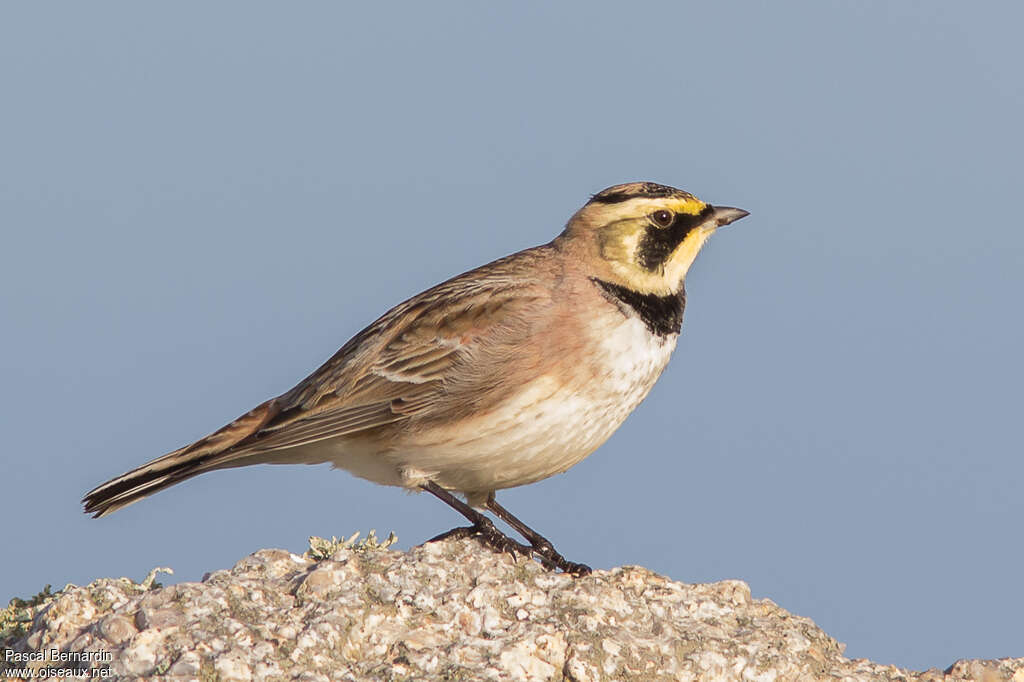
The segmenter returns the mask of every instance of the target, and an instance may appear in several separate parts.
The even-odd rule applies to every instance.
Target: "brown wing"
[[[454,414],[452,410],[480,408],[480,393],[493,394],[493,375],[491,367],[513,361],[526,345],[522,342],[533,331],[529,315],[548,303],[549,295],[534,284],[505,278],[493,278],[467,286],[453,286],[432,290],[400,306],[358,336],[362,343],[341,352],[298,386],[278,399],[280,413],[261,427],[251,440],[232,449],[239,456],[303,445],[399,422]],[[466,396],[478,395],[476,404],[467,403]]]
[[[289,392],[266,402],[206,438],[150,462],[94,489],[84,499],[86,511],[102,516],[150,494],[205,471],[256,462],[269,453],[410,421],[449,418],[484,406],[485,401],[498,399],[507,387],[494,383],[495,369],[517,363],[528,344],[523,343],[535,330],[536,312],[551,303],[551,282],[539,282],[523,273],[547,273],[542,261],[549,258],[548,247],[537,247],[500,260],[447,281],[399,305],[358,334],[323,365]]]

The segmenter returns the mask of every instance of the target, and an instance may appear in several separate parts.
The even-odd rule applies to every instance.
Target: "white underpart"
[[[591,330],[597,339],[596,350],[590,357],[574,359],[562,366],[563,374],[540,376],[489,413],[408,439],[397,447],[381,453],[380,444],[338,443],[330,459],[335,466],[379,483],[414,488],[431,480],[449,489],[469,493],[473,503],[488,492],[531,483],[564,471],[581,461],[604,443],[646,396],[667,364],[678,336],[657,337],[637,318],[630,316],[611,329],[605,323]]]

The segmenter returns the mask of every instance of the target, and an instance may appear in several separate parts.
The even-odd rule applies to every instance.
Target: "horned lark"
[[[508,256],[448,280],[396,306],[350,340],[333,357],[291,390],[267,401],[203,439],[158,458],[95,488],[84,497],[85,512],[101,517],[160,490],[204,472],[254,464],[327,463],[377,483],[430,492],[463,514],[473,526],[451,532],[477,536],[494,549],[532,554],[547,567],[575,573],[590,572],[587,566],[567,561],[549,543],[495,501],[495,491],[535,482],[571,468],[600,446],[647,395],[669,360],[680,332],[685,301],[684,282],[687,271],[707,239],[719,227],[749,215],[741,209],[709,205],[685,191],[644,181],[610,187],[593,196],[569,221],[563,232],[549,243]],[[489,510],[524,535],[529,547],[502,534],[478,509]]]

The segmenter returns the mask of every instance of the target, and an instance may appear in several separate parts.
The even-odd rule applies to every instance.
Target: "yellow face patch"
[[[693,215],[699,215],[707,206],[707,204],[694,196],[690,195],[685,198],[680,198],[673,200],[670,199],[664,200],[664,208],[678,214]]]
[[[596,232],[601,255],[613,268],[630,288],[640,292],[662,295],[678,291],[689,268],[715,227],[711,206],[693,196],[680,193],[675,196],[654,198],[636,197],[614,205],[600,207],[603,226]],[[660,224],[651,216],[660,211],[668,211],[671,215],[671,223]]]
[[[611,272],[612,285],[625,287],[636,293],[662,296],[677,293],[681,290],[686,273],[704,244],[720,223],[715,214],[717,209],[689,193],[672,187],[648,182],[636,182],[612,186],[598,193],[571,218],[564,234],[568,238],[592,240],[603,263]]]
[[[709,226],[699,226],[691,230],[681,243],[673,250],[663,269],[663,279],[667,282],[674,283],[673,290],[677,290],[684,280],[687,273],[700,251],[716,228],[713,223]]]

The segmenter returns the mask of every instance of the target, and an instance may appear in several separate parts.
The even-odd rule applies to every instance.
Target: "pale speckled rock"
[[[109,651],[111,673],[118,678],[195,678],[230,681],[289,679],[325,682],[333,680],[687,680],[712,679],[775,682],[783,680],[998,680],[1024,682],[1024,659],[958,662],[945,671],[914,672],[842,657],[842,647],[807,619],[792,615],[768,600],[752,600],[747,585],[736,580],[695,586],[679,583],[636,566],[597,572],[583,579],[548,573],[531,561],[493,554],[469,540],[453,540],[420,546],[408,552],[341,550],[320,563],[280,550],[263,550],[241,560],[232,569],[210,572],[201,583],[184,583],[148,591],[128,580],[99,580],[86,587],[72,587],[38,611],[27,635],[12,644],[15,650]]]

